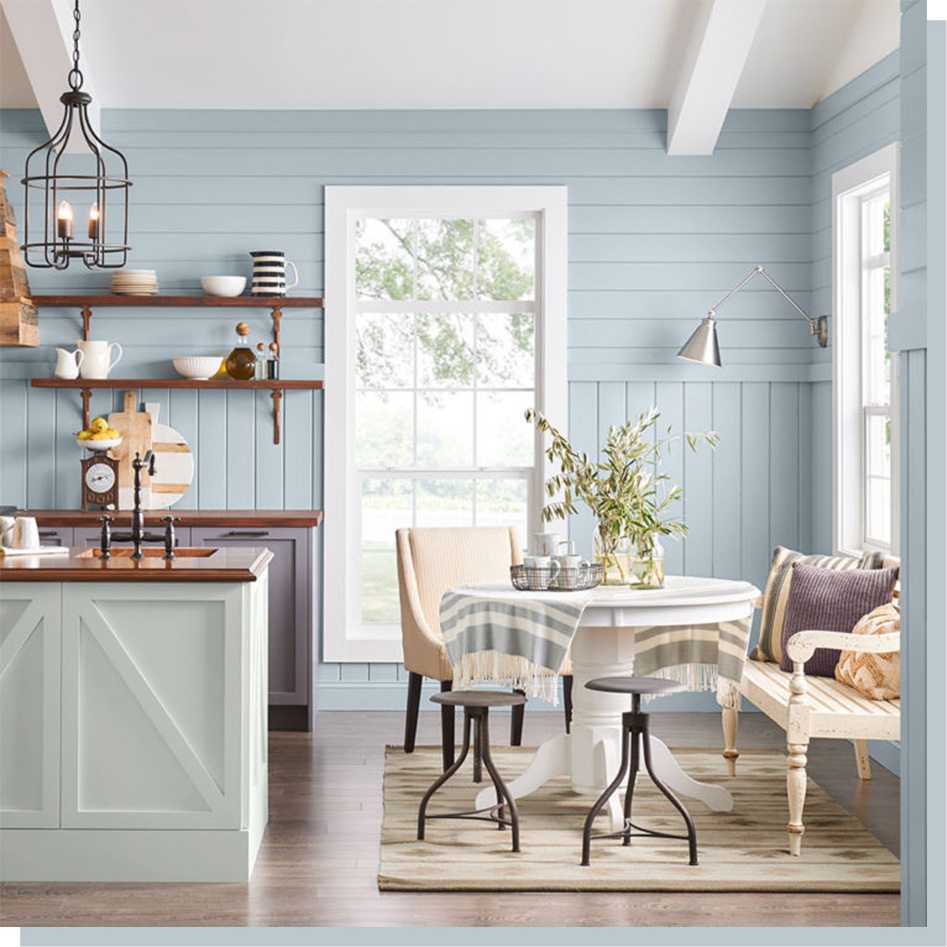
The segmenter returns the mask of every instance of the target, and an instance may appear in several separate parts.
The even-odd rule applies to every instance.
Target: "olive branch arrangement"
[[[626,536],[635,544],[637,559],[652,559],[659,536],[685,536],[688,528],[681,519],[668,515],[669,507],[683,497],[683,488],[669,483],[669,476],[658,469],[662,458],[671,454],[673,444],[680,439],[669,424],[663,436],[656,433],[661,411],[653,407],[623,424],[610,427],[602,453],[604,459],[597,462],[575,447],[544,415],[533,409],[526,410],[525,418],[551,439],[544,452],[548,461],[558,465],[560,471],[546,480],[545,488],[549,501],[543,506],[542,519],[547,522],[577,513],[576,499],[585,504],[597,519],[597,528],[606,566],[612,561],[617,567],[623,583],[627,581],[620,557],[614,556],[618,541]],[[688,446],[695,453],[702,442],[714,450],[719,442],[719,434],[710,431],[683,434]]]

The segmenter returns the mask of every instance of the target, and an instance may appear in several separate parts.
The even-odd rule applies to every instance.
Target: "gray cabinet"
[[[265,547],[272,551],[274,558],[269,567],[269,696],[271,729],[311,729],[314,706],[313,693],[312,613],[314,562],[314,529],[279,527],[191,527],[190,544],[194,546],[224,546]]]
[[[74,544],[73,528],[69,527],[57,527],[41,526],[39,530],[40,545],[45,546],[57,546],[72,547]]]

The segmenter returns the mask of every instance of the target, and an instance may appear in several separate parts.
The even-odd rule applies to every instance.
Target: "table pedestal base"
[[[540,745],[525,772],[507,785],[514,798],[527,796],[552,779],[571,775],[572,788],[577,793],[599,796],[619,768],[622,713],[630,708],[630,699],[625,695],[589,690],[584,685],[592,678],[633,674],[634,636],[629,628],[580,626],[571,645],[574,680],[572,733],[556,735]],[[722,787],[696,781],[685,773],[663,741],[651,735],[651,753],[655,773],[675,794],[699,800],[713,811],[728,812],[733,808],[732,796]],[[624,825],[620,795],[616,792],[608,803],[612,831],[618,831]],[[491,804],[492,790],[483,790],[477,797],[476,806],[480,808]]]

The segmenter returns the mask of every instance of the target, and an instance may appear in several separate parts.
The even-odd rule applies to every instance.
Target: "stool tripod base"
[[[417,839],[424,841],[427,821],[439,819],[453,819],[496,823],[498,829],[511,828],[512,852],[520,853],[518,812],[512,795],[495,768],[490,749],[488,723],[488,707],[465,707],[464,722],[464,743],[459,757],[432,785],[425,794],[419,807]],[[471,733],[474,729],[475,758],[474,763],[474,782],[482,781],[481,766],[487,770],[495,789],[497,801],[493,806],[459,812],[427,814],[427,807],[434,794],[460,769],[471,749]]]
[[[633,837],[653,837],[687,841],[689,848],[689,864],[695,867],[698,863],[696,830],[691,816],[678,798],[655,774],[652,766],[648,720],[648,715],[641,712],[637,693],[633,697],[633,710],[622,715],[622,754],[618,773],[593,805],[587,816],[583,831],[582,866],[590,866],[591,842],[595,840],[622,838],[624,846],[629,846]],[[632,806],[641,750],[643,750],[644,766],[653,783],[681,815],[686,825],[686,835],[671,834],[641,827],[632,821]],[[627,777],[627,787],[624,802],[624,820],[622,829],[615,832],[593,835],[594,820]]]

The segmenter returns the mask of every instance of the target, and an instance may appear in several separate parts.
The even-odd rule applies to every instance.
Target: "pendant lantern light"
[[[88,113],[91,95],[82,91],[83,77],[79,67],[80,14],[79,0],[75,0],[72,67],[67,76],[69,88],[60,98],[65,108],[62,123],[52,138],[29,154],[23,180],[25,191],[23,252],[27,265],[39,268],[66,269],[72,260],[80,260],[90,269],[123,267],[128,259],[128,193],[131,186],[126,159],[118,150],[104,142],[93,129]],[[89,154],[64,154],[73,134],[80,135]]]

